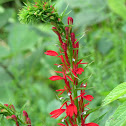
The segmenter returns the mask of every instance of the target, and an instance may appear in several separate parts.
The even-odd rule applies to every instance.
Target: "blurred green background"
[[[49,113],[60,106],[60,102],[56,98],[56,94],[55,90],[64,87],[63,81],[59,81],[53,82],[48,79],[51,76],[55,74],[53,70],[59,69],[52,64],[59,63],[57,59],[44,55],[45,51],[50,49],[52,50],[59,51],[55,44],[59,41],[57,37],[51,30],[52,25],[42,23],[40,24],[30,25],[21,24],[18,20],[18,11],[22,8],[23,2],[27,2],[24,0],[0,0],[0,102],[3,103],[13,104],[19,112],[25,110],[29,113],[29,117],[31,118],[33,126],[55,126],[57,121],[59,118],[55,120],[50,118]],[[72,16],[74,19],[74,31],[76,35],[80,33],[85,33],[85,35],[80,41],[80,57],[90,56],[82,61],[91,63],[90,62],[94,61],[91,65],[86,68],[83,76],[86,77],[92,74],[91,78],[88,81],[88,87],[92,87],[92,89],[85,91],[89,94],[92,94],[94,96],[94,100],[90,104],[90,109],[100,105],[102,101],[109,92],[115,87],[119,84],[126,81],[126,0],[53,0],[52,3],[56,3],[56,7],[59,14],[69,5],[67,12],[72,11],[68,16]],[[98,121],[100,126],[104,126],[107,119],[111,115],[121,102],[122,101],[117,101],[101,109],[94,113],[90,115],[86,122],[93,121],[97,117],[107,112],[102,121]],[[1,126],[8,125],[15,125],[9,121],[0,116],[1,122]],[[67,21],[67,16],[62,20],[66,25]]]

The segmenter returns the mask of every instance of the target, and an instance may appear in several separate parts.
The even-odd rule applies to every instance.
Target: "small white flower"
[[[59,65],[57,67],[59,68],[63,66]]]
[[[62,121],[63,123],[65,119],[62,119]]]
[[[58,98],[61,100],[65,98],[63,97]]]
[[[86,87],[86,84],[83,84],[84,87]]]
[[[73,57],[72,61],[75,62],[75,59]]]
[[[81,113],[81,115],[85,115],[86,113],[86,111],[85,111]]]
[[[72,94],[68,93],[68,97],[69,96]]]

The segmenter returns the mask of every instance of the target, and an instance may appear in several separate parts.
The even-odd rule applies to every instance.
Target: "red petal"
[[[83,106],[85,107],[90,104],[88,103]]]
[[[45,52],[46,55],[55,56],[59,55],[58,54],[58,53],[52,50],[49,50]]]
[[[66,75],[68,78],[69,79],[73,82],[73,79],[67,75]]]
[[[61,71],[54,71],[57,73],[64,73]]]
[[[85,124],[85,126],[100,126],[98,124],[94,123],[87,123],[89,124]]]
[[[58,123],[58,125],[62,126],[66,126],[64,124]]]
[[[77,74],[82,74],[83,71],[84,73],[84,69],[82,68],[78,68],[77,70]]]
[[[65,79],[63,77],[59,76],[51,76],[49,79],[53,81],[58,80],[60,80]]]
[[[90,95],[83,96],[84,99],[89,101],[93,101],[92,100],[94,97],[91,95]]]

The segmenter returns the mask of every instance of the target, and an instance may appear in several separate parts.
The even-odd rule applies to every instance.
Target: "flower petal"
[[[49,79],[53,81],[58,80],[60,80],[65,79],[63,77],[59,76],[51,76]]]
[[[46,55],[55,56],[59,55],[58,54],[58,53],[52,50],[49,50],[45,52]]]
[[[85,126],[100,126],[98,124],[94,123],[89,123],[85,124]]]
[[[92,101],[93,98],[95,98],[91,95],[90,95],[83,96],[84,99],[88,101]]]
[[[84,73],[84,69],[82,68],[78,68],[76,73],[78,74],[82,74],[83,71]]]
[[[64,124],[60,123],[58,123],[58,125],[62,126],[66,126]]]

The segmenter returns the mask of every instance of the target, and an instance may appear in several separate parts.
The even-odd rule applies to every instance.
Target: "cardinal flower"
[[[53,81],[65,79],[63,77],[59,76],[51,76],[49,79]]]
[[[58,54],[58,53],[52,50],[49,50],[45,52],[46,55],[53,56],[57,56]]]
[[[80,95],[75,98],[76,99],[79,97],[81,97],[88,101],[92,101],[93,97],[94,98],[92,95],[88,95],[84,96],[85,94],[85,92],[82,92]]]
[[[60,116],[65,110],[66,109],[60,109],[62,108],[58,109],[57,109],[51,112],[50,115],[52,115],[51,118],[55,118],[54,119]]]
[[[77,114],[77,108],[75,104],[73,103],[75,102],[72,103],[66,107],[66,112],[67,116],[72,117],[74,113],[76,116]]]

